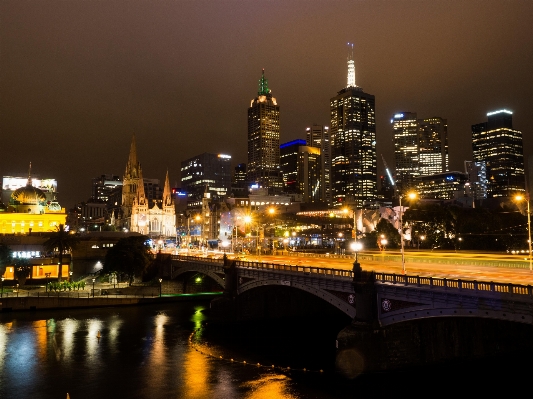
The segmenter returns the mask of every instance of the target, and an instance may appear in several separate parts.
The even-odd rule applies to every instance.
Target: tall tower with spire
[[[122,227],[129,229],[131,228],[131,222],[132,210],[134,203],[138,196],[138,190],[140,189],[144,192],[144,186],[142,178],[142,169],[140,164],[137,160],[136,144],[135,135],[133,135],[130,148],[129,156],[126,167],[125,173],[123,177],[122,196]]]
[[[136,145],[135,136],[133,136],[130,149],[130,152],[123,181],[122,192],[122,217],[117,221],[121,227],[153,237],[175,237],[176,231],[175,209],[170,186],[168,170],[167,170],[163,195],[161,201],[155,199],[151,209],[149,199],[145,192],[142,169],[140,164],[137,160]]]
[[[338,92],[330,101],[330,108],[331,124],[330,128],[331,140],[331,177],[332,201],[334,206],[342,206],[347,205],[358,209],[371,205],[377,199],[377,164],[376,143],[375,96],[367,93],[356,85],[354,60],[353,55],[353,44],[348,43],[348,61],[347,86]]]
[[[264,188],[268,188],[269,192],[274,193],[282,190],[283,183],[280,166],[280,109],[268,86],[268,82],[265,76],[263,68],[261,77],[258,87],[258,96],[252,100],[248,112],[248,154],[247,177],[248,182],[252,184],[256,184]]]

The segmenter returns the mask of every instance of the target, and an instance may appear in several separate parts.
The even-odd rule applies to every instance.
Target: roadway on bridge
[[[405,262],[406,274],[412,275],[429,276],[442,278],[461,279],[483,281],[490,281],[528,285],[533,285],[533,273],[528,269],[522,269],[479,265]],[[350,270],[353,266],[354,258],[348,259],[342,259],[307,257],[303,255],[294,256],[272,255],[254,256],[247,255],[245,260],[292,265],[297,265],[327,268],[343,269]],[[512,255],[482,254],[471,254],[443,253],[423,253],[437,258],[448,257],[460,260],[464,263],[468,263],[468,259],[475,259],[479,264],[479,260],[516,260],[525,258]],[[401,262],[388,260],[358,260],[364,270],[400,274],[402,270]],[[412,258],[413,252],[408,252],[409,257]],[[422,256],[422,252],[417,252],[418,256]],[[365,257],[363,252],[361,258]]]

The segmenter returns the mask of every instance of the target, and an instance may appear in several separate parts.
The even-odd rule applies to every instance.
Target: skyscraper
[[[306,145],[306,141],[299,139],[280,145],[281,161],[281,166],[286,192],[289,193],[301,194],[302,202],[311,203],[321,202],[324,200],[320,196],[321,193],[319,189],[320,186],[321,156],[319,148]]]
[[[396,113],[391,121],[393,125],[393,133],[396,181],[397,189],[400,193],[409,190],[413,185],[413,179],[419,175],[418,144],[419,134],[417,115],[416,113],[406,112]]]
[[[339,91],[337,95],[330,100],[331,133],[331,178],[332,200],[334,206],[339,206],[350,203],[359,208],[366,204],[374,202],[377,197],[377,167],[376,144],[375,99],[373,95],[366,93],[355,84],[355,70],[352,51],[348,58],[348,75],[347,86]]]
[[[447,130],[447,120],[440,117],[434,117],[423,119],[417,119],[417,114],[412,112],[396,113],[391,120],[393,127],[393,135],[397,189],[402,193],[414,187],[413,180],[421,176],[429,176],[447,172],[449,168]]]
[[[253,99],[248,110],[248,153],[247,174],[248,182],[257,184],[261,187],[266,188],[272,193],[281,191],[283,184],[280,168],[280,111],[276,100],[272,95],[271,91],[268,87],[268,83],[265,77],[263,68],[262,76],[259,82],[258,98]]]
[[[211,198],[218,200],[227,195],[231,188],[231,155],[204,153],[188,159],[181,162],[181,177],[182,187],[187,193],[189,200],[201,201],[206,191],[210,193]]]
[[[520,191],[525,191],[525,182],[522,132],[514,129],[512,125],[512,112],[504,109],[487,113],[488,121],[472,125],[473,162],[485,162],[487,170],[487,177],[489,182],[488,191],[488,197],[510,197]]]
[[[320,176],[318,184],[318,188],[319,196],[323,202],[324,202],[330,207],[332,202],[331,199],[331,144],[329,127],[321,125],[314,124],[310,127],[306,128],[306,140],[307,146],[320,148]]]
[[[419,171],[421,176],[425,176],[447,172],[449,169],[448,148],[447,127],[447,120],[440,117],[433,117],[419,120]]]

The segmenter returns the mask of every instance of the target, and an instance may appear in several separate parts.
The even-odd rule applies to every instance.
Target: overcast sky
[[[533,155],[533,22],[533,1],[452,0],[402,1],[339,1],[331,0],[287,1],[156,1],[94,1],[0,0],[0,175],[26,175],[30,160],[37,175],[58,180],[59,202],[67,208],[90,197],[91,178],[104,174],[124,174],[131,138],[135,133],[144,176],[163,180],[168,167],[172,185],[179,185],[180,161],[204,152],[232,154],[234,164],[247,161],[247,109],[256,94],[262,67],[280,107],[281,143],[304,137],[305,128],[313,123],[329,125],[329,99],[346,85],[347,42],[353,42],[357,85],[376,96],[378,172],[382,173],[380,154],[393,166],[391,115],[401,111],[417,112],[420,118],[440,116],[448,120],[451,170],[463,170],[463,161],[471,158],[471,125],[485,121],[487,112],[503,108],[513,111],[513,126],[524,133],[524,156]]]

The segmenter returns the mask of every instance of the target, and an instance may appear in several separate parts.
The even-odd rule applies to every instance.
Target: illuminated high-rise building
[[[417,113],[407,112],[396,113],[391,121],[393,125],[393,135],[395,163],[395,180],[399,193],[409,190],[413,185],[413,179],[419,175],[419,161],[418,152],[419,130],[417,117]]]
[[[331,133],[331,176],[332,206],[339,206],[351,204],[358,208],[374,202],[377,197],[377,165],[376,144],[375,95],[368,94],[355,84],[355,69],[352,51],[348,58],[348,73],[347,86],[339,91],[337,95],[330,100]]]
[[[218,200],[226,196],[231,188],[231,155],[204,153],[188,159],[181,162],[181,180],[182,188],[187,194],[189,201],[201,201],[204,197],[204,193],[210,193],[210,198]]]
[[[421,176],[430,176],[444,173],[449,170],[447,129],[447,120],[440,117],[433,117],[425,119],[417,119],[417,114],[412,112],[403,112],[395,114],[391,120],[393,130],[396,182],[399,194],[416,187],[414,180]]]
[[[432,117],[419,120],[419,142],[418,146],[419,156],[419,175],[426,176],[448,172],[449,168],[447,126],[447,120],[440,117]]]
[[[248,182],[252,184],[257,184],[259,187],[266,188],[272,193],[279,192],[282,190],[283,184],[280,167],[280,110],[276,100],[272,95],[271,91],[268,87],[268,83],[263,71],[262,76],[259,82],[258,96],[251,101],[251,105],[248,109],[248,152],[247,175]]]
[[[504,109],[487,113],[487,122],[472,125],[473,162],[485,162],[487,170],[488,190],[488,197],[512,197],[516,192],[525,191],[525,182],[522,132],[514,129],[512,125],[512,112]]]
[[[281,165],[286,193],[293,193],[301,195],[302,202],[311,203],[323,202],[319,188],[320,187],[321,165],[321,155],[320,148],[307,146],[305,140],[299,139],[280,145]]]
[[[331,206],[331,143],[329,127],[321,125],[313,124],[312,126],[306,128],[306,145],[312,147],[316,147],[320,149],[320,176],[317,189],[319,193],[319,197],[328,205]]]

